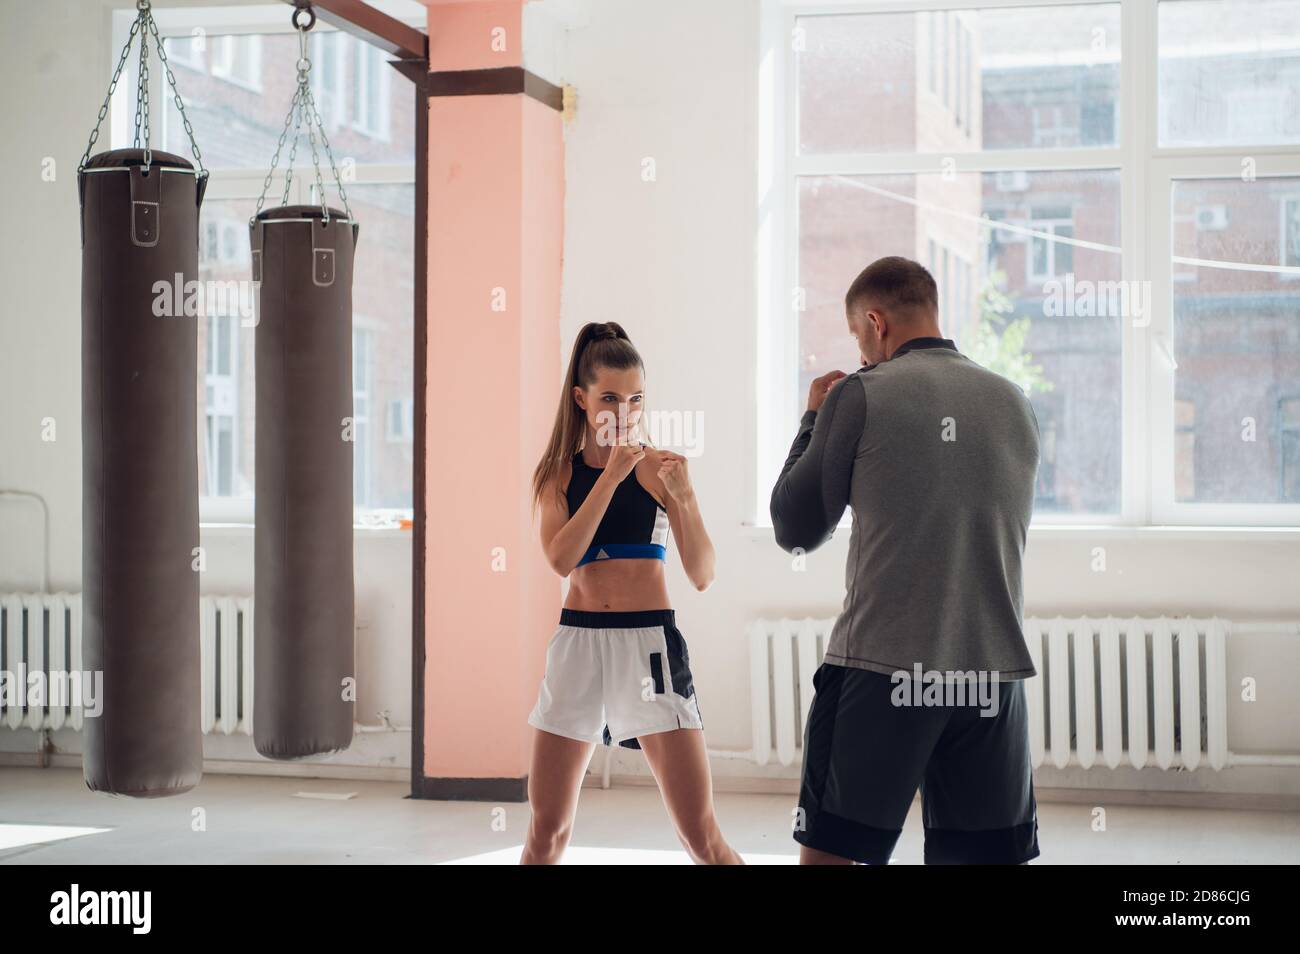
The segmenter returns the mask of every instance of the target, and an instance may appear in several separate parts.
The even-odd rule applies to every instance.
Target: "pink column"
[[[562,584],[544,560],[530,512],[530,477],[549,434],[560,384],[559,312],[564,177],[562,123],[559,111],[523,92],[455,93],[460,90],[507,89],[521,74],[521,0],[429,2],[428,192],[427,365],[424,495],[423,765],[415,794],[431,798],[524,799],[532,729],[525,723],[541,678],[547,640],[558,619]]]

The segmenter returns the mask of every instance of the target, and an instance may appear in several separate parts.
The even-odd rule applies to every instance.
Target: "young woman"
[[[696,864],[744,864],[723,838],[715,817],[706,748],[685,643],[670,606],[665,581],[666,544],[670,529],[690,581],[701,591],[711,585],[715,554],[702,520],[683,456],[651,448],[641,440],[644,364],[621,326],[610,322],[583,326],[573,348],[551,438],[533,477],[533,504],[541,510],[540,539],[550,565],[571,582],[558,625],[548,645],[545,675],[529,723],[537,729],[528,786],[532,815],[521,863],[557,863],[569,841],[581,783],[596,743],[617,744],[644,752],[681,842]]]

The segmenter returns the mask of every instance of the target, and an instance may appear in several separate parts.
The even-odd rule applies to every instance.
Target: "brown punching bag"
[[[201,778],[199,579],[194,562],[199,541],[197,417],[197,320],[191,283],[198,280],[198,217],[206,180],[186,159],[166,153],[135,148],[109,151],[85,160],[79,174],[82,234],[83,655],[86,669],[102,674],[102,709],[85,711],[83,761],[85,782],[92,791],[141,797],[169,796],[190,790]]]
[[[289,205],[260,211],[249,225],[254,279],[259,289],[256,334],[256,432],[254,658],[254,742],[264,757],[285,760],[338,751],[351,745],[354,721],[354,662],[352,368],[352,275],[357,226],[346,214],[316,206]]]

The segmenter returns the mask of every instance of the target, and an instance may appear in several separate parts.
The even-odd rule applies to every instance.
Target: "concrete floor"
[[[77,769],[0,768],[0,864],[115,864],[516,863],[528,818],[528,805],[411,800],[406,784],[208,774],[190,794],[162,800],[136,800],[91,794]],[[1106,832],[1093,831],[1093,805],[1039,804],[1041,864],[1216,864],[1297,863],[1300,859],[1300,813],[1179,808],[1114,806],[1107,809]],[[677,842],[655,788],[587,789],[582,792],[574,838],[565,863],[630,864],[689,864]],[[797,847],[788,834],[794,797],[779,795],[723,794],[716,796],[723,832],[750,864],[794,864]],[[893,863],[921,864],[923,845],[919,804],[914,804]]]

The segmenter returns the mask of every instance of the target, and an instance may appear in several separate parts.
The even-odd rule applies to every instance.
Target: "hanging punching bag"
[[[190,292],[198,280],[198,221],[207,175],[147,0],[137,0],[137,14],[78,170],[82,239],[83,663],[102,679],[99,710],[85,712],[83,767],[86,785],[93,791],[143,798],[183,794],[200,780],[202,765],[198,566],[197,315]],[[150,38],[185,127],[195,162],[149,148]],[[134,147],[90,156],[135,37],[140,39]]]
[[[256,334],[255,646],[254,735],[257,752],[271,759],[293,759],[345,749],[351,742],[354,722],[353,455],[352,428],[352,274],[357,225],[345,214],[317,206],[284,206],[259,212],[250,226],[254,282],[260,282]]]
[[[83,646],[85,668],[102,674],[102,710],[84,721],[84,778],[91,791],[151,798],[187,792],[201,777],[199,577],[193,566],[199,541],[197,424],[197,317],[185,314],[186,284],[198,280],[198,216],[206,177],[197,177],[187,159],[154,150],[146,166],[142,149],[121,149],[93,156],[79,174],[82,222]]]
[[[351,744],[355,710],[353,553],[352,286],[354,252],[358,230],[310,86],[307,35],[317,19],[308,4],[294,9],[291,21],[298,33],[297,85],[270,168],[273,174],[292,126],[293,135],[280,207],[262,210],[272,176],[268,175],[249,226],[258,315],[256,331],[256,432],[254,656],[254,741],[259,754],[274,759],[292,759],[342,750]],[[290,205],[294,158],[304,126],[311,147],[318,205]],[[318,139],[332,170],[344,212],[327,206],[317,146]]]

